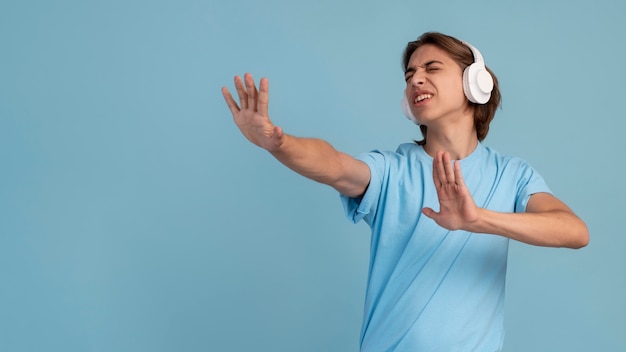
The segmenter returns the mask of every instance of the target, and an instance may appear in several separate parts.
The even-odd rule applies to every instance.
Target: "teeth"
[[[430,94],[423,94],[418,96],[417,96],[415,100],[415,103],[419,102],[426,99],[432,98],[432,95]]]

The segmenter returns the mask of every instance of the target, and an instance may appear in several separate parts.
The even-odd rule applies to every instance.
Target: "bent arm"
[[[436,212],[430,207],[423,208],[422,212],[444,228],[451,230],[464,230],[469,232],[499,235],[529,244],[541,246],[579,248],[586,246],[589,240],[588,230],[584,222],[579,218],[561,201],[549,193],[537,193],[530,196],[525,213],[503,213],[477,207],[464,182],[459,162],[455,160],[453,169],[449,153],[438,152],[433,162],[433,179],[437,192],[440,205],[440,211]]]
[[[525,213],[501,213],[479,208],[477,220],[470,224],[467,230],[472,232],[497,234],[532,245],[554,247],[582,248],[589,243],[589,233],[585,223],[570,210],[562,201],[548,193],[539,193],[531,195]]]

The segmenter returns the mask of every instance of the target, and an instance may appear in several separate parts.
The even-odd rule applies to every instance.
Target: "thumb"
[[[422,213],[428,217],[434,220],[438,215],[439,214],[432,209],[433,208],[426,207],[422,209]]]
[[[275,126],[273,132],[275,136],[279,138],[283,136],[283,131],[281,127],[277,126]]]

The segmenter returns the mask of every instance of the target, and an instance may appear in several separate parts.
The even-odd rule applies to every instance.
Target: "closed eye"
[[[426,64],[425,68],[427,72],[432,72],[437,71],[441,69],[441,67],[438,62],[434,62]]]
[[[405,82],[408,82],[412,77],[415,72],[415,70],[411,68],[409,68],[405,73]]]
[[[426,72],[431,73],[433,73],[442,69],[441,65],[444,63],[434,60],[426,63],[422,66]],[[408,82],[410,80],[417,70],[416,68],[408,68],[405,72],[405,82]]]

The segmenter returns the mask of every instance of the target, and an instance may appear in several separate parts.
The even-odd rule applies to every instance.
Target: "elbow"
[[[589,238],[588,236],[586,237],[582,237],[571,243],[568,247],[572,249],[579,249],[583,248],[587,246],[589,242]]]
[[[580,237],[573,248],[574,249],[580,249],[587,246],[589,243],[589,235],[587,231],[584,235],[580,236]]]
[[[590,237],[588,229],[586,225],[583,221],[579,219],[578,221],[579,223],[576,227],[572,232],[571,243],[567,246],[573,249],[580,249],[587,246],[589,243]]]

